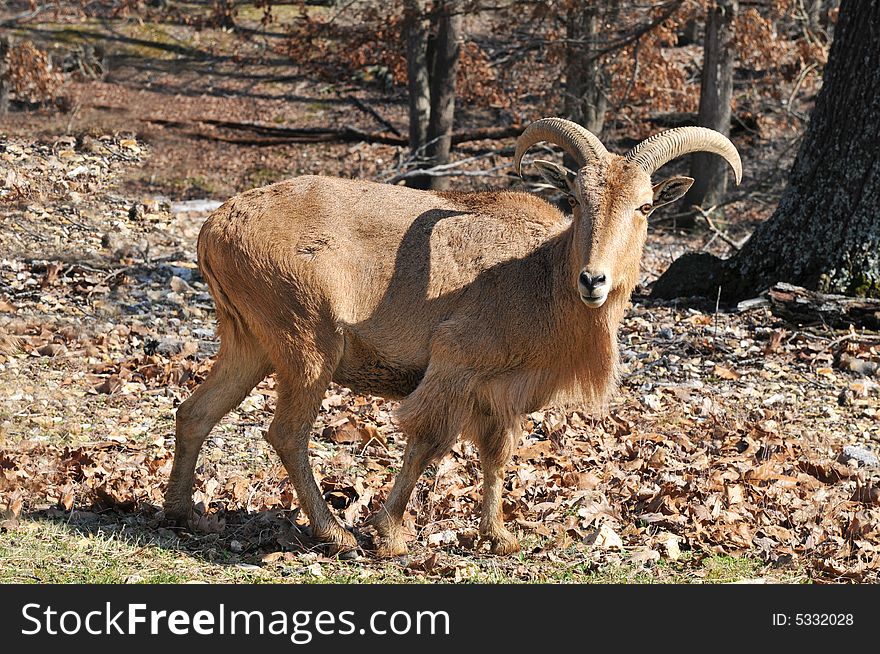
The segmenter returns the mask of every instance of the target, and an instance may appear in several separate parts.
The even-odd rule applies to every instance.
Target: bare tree
[[[426,0],[404,0],[403,32],[406,46],[407,76],[409,103],[409,142],[411,150],[415,153],[426,144],[431,103],[430,92],[430,81],[428,63],[428,44],[429,32],[426,17]]]
[[[432,14],[427,11],[425,0],[406,0],[404,8],[404,37],[406,41],[410,124],[409,134],[411,151],[423,167],[432,167],[448,163],[451,148],[456,94],[456,79],[461,48],[463,15],[460,0],[443,0],[437,3]],[[415,175],[405,180],[410,187],[440,189],[446,187],[448,180],[441,176]]]
[[[705,33],[704,58],[701,76],[701,90],[697,125],[713,129],[725,135],[729,135],[733,86],[733,73],[735,60],[734,35],[734,22],[738,8],[737,0],[715,0],[708,8]],[[709,208],[721,203],[727,191],[727,172],[725,163],[717,161],[717,157],[704,153],[696,153],[691,158],[690,175],[696,180],[685,197],[685,205]]]
[[[614,0],[593,0],[589,2],[575,1],[569,2],[566,18],[566,34],[567,42],[565,64],[565,77],[564,114],[571,120],[585,127],[596,135],[601,134],[604,124],[607,102],[606,90],[607,82],[598,54],[605,4]]]
[[[12,37],[5,35],[0,35],[0,115],[6,114],[8,110],[10,87],[8,76],[8,64],[7,60],[9,52],[12,46]]]

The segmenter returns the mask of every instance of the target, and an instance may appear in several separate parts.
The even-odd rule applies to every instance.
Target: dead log
[[[880,299],[854,297],[832,294],[825,294],[785,283],[778,283],[769,289],[768,294],[773,314],[792,323],[813,323],[820,322],[839,328],[846,328],[851,325],[872,330],[880,330]]]

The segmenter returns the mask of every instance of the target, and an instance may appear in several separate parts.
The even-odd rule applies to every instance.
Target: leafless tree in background
[[[592,0],[588,2],[577,1],[569,2],[566,17],[566,34],[567,42],[565,62],[566,86],[564,100],[564,113],[567,118],[585,127],[596,135],[600,135],[603,129],[607,107],[607,91],[608,83],[598,55],[600,39],[608,39],[602,27],[606,19],[606,13],[616,4],[616,0]]]
[[[12,45],[11,38],[7,34],[0,36],[0,115],[6,114],[8,110],[9,100],[10,86],[7,73],[8,69],[7,56]]]
[[[733,75],[736,56],[734,44],[735,31],[734,23],[738,9],[738,0],[715,0],[709,7],[707,12],[699,110],[697,125],[713,129],[725,135],[729,135],[733,86]],[[716,157],[703,152],[692,155],[690,175],[696,180],[684,199],[686,206],[698,206],[708,209],[721,203],[727,191],[727,174],[726,165],[723,161],[719,164]]]
[[[456,94],[456,79],[461,46],[463,13],[460,0],[443,0],[435,4],[433,12],[429,13],[426,0],[405,0],[404,35],[406,47],[409,100],[409,131],[410,149],[423,168],[448,163],[450,154]],[[447,187],[448,177],[420,175],[407,178],[407,185],[417,188],[441,189]]]

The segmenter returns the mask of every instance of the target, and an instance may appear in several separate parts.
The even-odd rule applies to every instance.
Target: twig
[[[424,176],[439,177],[451,177],[455,176],[472,177],[502,177],[507,178],[507,175],[494,175],[498,171],[507,168],[511,164],[505,164],[482,170],[443,170],[435,167],[424,169],[413,169],[392,178],[387,182],[393,184],[412,177]]]
[[[640,39],[636,41],[633,50],[633,67],[630,79],[620,102],[616,105],[615,110],[618,111],[627,103],[637,77],[639,68],[639,50],[641,43]]]
[[[786,104],[786,111],[790,114],[801,120],[807,120],[808,117],[799,112],[795,112],[792,108],[792,104],[796,95],[809,72],[818,67],[817,63],[812,63],[801,71],[798,77]]]
[[[395,128],[393,124],[383,117],[374,109],[358,98],[354,96],[347,96],[347,99],[351,101],[354,105],[372,117],[389,131],[399,137],[403,135]]]
[[[4,27],[14,25],[21,21],[28,20],[53,7],[46,5],[41,5],[32,10],[20,13],[2,21],[0,21],[0,27]]]
[[[635,29],[631,34],[603,48],[597,50],[586,60],[589,62],[600,58],[607,54],[624,48],[635,42],[640,41],[643,36],[650,32],[670,18],[682,5],[685,0],[672,0],[665,5],[665,11],[655,19],[639,28]],[[590,43],[582,39],[555,39],[549,42],[556,43],[562,43],[570,46],[573,45],[588,46]]]
[[[711,212],[717,209],[717,205],[705,210],[701,207],[694,205],[694,208],[700,213],[710,229],[713,233],[738,252],[749,238],[748,236],[740,242],[738,242],[717,227],[712,220],[710,216]]]
[[[814,353],[809,362],[813,364],[819,356],[830,350],[838,345],[854,338],[858,338],[859,335],[853,331],[841,337],[831,340],[821,349]]]
[[[497,155],[496,150],[487,153],[427,168],[412,168],[395,174],[381,181],[394,184],[409,178],[423,175],[436,177],[453,176],[487,176],[498,170],[508,167],[508,163],[484,170],[469,171],[455,170],[462,166]],[[404,162],[405,167],[412,162]]]

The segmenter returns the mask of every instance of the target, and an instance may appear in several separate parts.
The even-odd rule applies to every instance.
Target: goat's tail
[[[215,303],[218,322],[218,332],[222,339],[226,337],[239,337],[250,333],[244,314],[239,309],[226,291],[215,268],[215,262],[212,253],[214,249],[211,245],[214,238],[210,233],[210,225],[211,217],[199,234],[197,245],[197,257],[199,269],[208,286]]]

